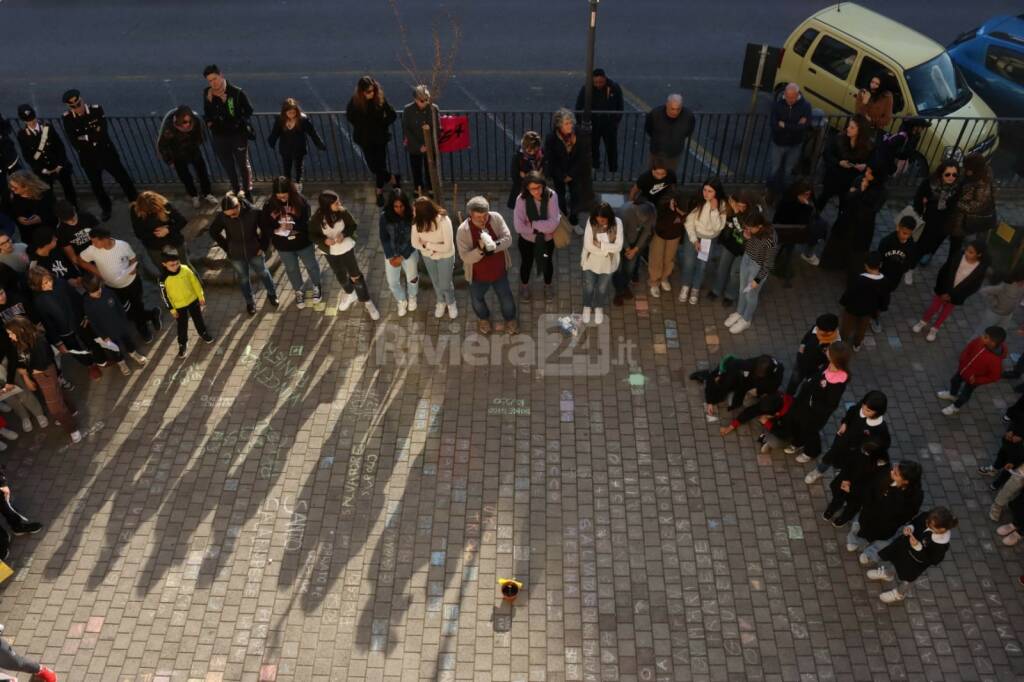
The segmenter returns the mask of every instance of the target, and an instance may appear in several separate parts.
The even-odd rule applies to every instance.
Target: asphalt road
[[[70,3],[65,0],[0,0],[0,38],[6,58],[0,62],[0,113],[12,117],[17,103],[31,101],[44,116],[61,112],[60,94],[69,87],[80,87],[87,101],[101,102],[110,114],[160,114],[182,102],[199,106],[203,65],[216,61],[234,81],[246,89],[259,111],[272,111],[285,96],[297,96],[308,110],[342,109],[358,76],[365,72],[376,73],[394,103],[405,103],[413,77],[402,67],[403,42],[390,0],[307,0],[211,0],[182,3],[109,0]],[[781,45],[797,23],[826,3],[805,0],[700,2],[677,0],[603,0],[599,8],[597,62],[628,89],[628,107],[641,108],[660,101],[667,92],[683,91],[689,106],[699,111],[740,111],[749,106],[749,92],[737,87],[744,47],[749,41]],[[584,66],[587,4],[582,0],[520,0],[514,3],[489,0],[396,0],[414,57],[423,66],[432,60],[431,26],[438,26],[443,48],[450,44],[450,17],[462,26],[454,77],[445,87],[440,102],[446,109],[549,110],[573,102]],[[944,43],[992,16],[1021,10],[1014,0],[944,0],[901,2],[865,0],[866,4]]]

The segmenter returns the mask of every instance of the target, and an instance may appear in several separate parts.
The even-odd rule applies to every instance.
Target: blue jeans
[[[761,267],[745,253],[741,260],[739,282],[740,291],[736,310],[745,321],[751,322],[757,307],[759,294],[767,283],[767,278],[754,289],[748,289]]]
[[[254,304],[250,275],[250,271],[255,271],[261,279],[269,297],[273,298],[277,297],[274,281],[267,268],[263,255],[257,255],[247,260],[243,259],[231,259],[232,264],[239,278],[242,294],[247,304]]]
[[[608,292],[612,277],[611,273],[603,274],[596,273],[588,270],[583,270],[583,306],[593,308],[604,308],[607,300]]]
[[[792,174],[799,160],[802,145],[798,144],[790,146],[780,146],[773,143],[770,147],[771,155],[771,172],[767,185],[772,192],[779,195],[784,192],[789,178]]]
[[[847,544],[852,545],[857,545],[863,553],[867,555],[871,561],[877,563],[881,560],[879,554],[880,550],[894,539],[891,538],[869,542],[865,539],[859,536],[860,525],[859,516],[852,523],[846,539]],[[900,537],[898,533],[893,537]]]
[[[739,276],[741,257],[734,254],[725,247],[719,250],[720,255],[711,292],[717,296],[722,296],[733,301],[737,300],[739,289]]]
[[[684,236],[677,252],[677,256],[682,274],[681,286],[699,290],[702,285],[707,262],[699,259],[697,248]],[[710,246],[709,261],[715,250],[716,243],[713,239]]]
[[[304,248],[296,251],[286,251],[278,250],[278,254],[284,267],[289,281],[294,291],[299,292],[305,290],[304,283],[299,265],[300,259],[305,268],[312,284],[317,290],[321,289],[321,272],[313,245],[311,244]]]
[[[633,259],[628,259],[623,251],[620,258],[620,265],[612,277],[612,283],[617,294],[621,294],[629,288],[633,278],[640,264],[641,253],[637,252]]]
[[[423,258],[424,264],[433,285],[437,299],[437,303],[442,303],[450,305],[456,302],[453,280],[454,256],[435,260],[425,256]]]
[[[393,266],[385,257],[385,273],[387,283],[395,299],[401,303],[409,298],[416,299],[418,292],[418,264],[420,255],[418,251],[414,251],[408,258],[404,258],[401,265]],[[408,289],[401,287],[401,275],[404,270]]]
[[[484,282],[474,281],[470,282],[470,296],[473,309],[479,320],[490,320],[490,310],[486,301],[486,294],[489,289],[493,288],[498,298],[503,318],[507,322],[516,319],[516,305],[509,282],[507,272],[501,278],[493,282]]]

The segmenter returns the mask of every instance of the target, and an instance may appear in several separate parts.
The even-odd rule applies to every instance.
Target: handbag
[[[553,240],[556,248],[563,248],[569,245],[571,241],[572,233],[571,227],[565,215],[561,213],[559,222],[554,232]]]
[[[914,218],[916,225],[912,234],[912,239],[916,242],[919,240],[925,228],[925,223],[923,219],[914,209],[912,204],[908,204],[896,215],[896,224],[899,224],[902,219],[907,216]]]

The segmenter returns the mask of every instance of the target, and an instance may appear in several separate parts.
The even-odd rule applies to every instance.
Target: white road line
[[[179,104],[175,97],[173,89],[171,85],[171,79],[166,78],[162,81],[166,91],[168,95],[170,104],[172,108],[176,108]]]
[[[457,79],[453,77],[452,81],[473,104],[477,106],[479,110],[485,113],[487,118],[491,120],[506,136],[513,144],[517,144],[519,140],[516,140],[515,135],[500,122],[497,117],[490,113],[487,107],[474,95],[463,86]]]

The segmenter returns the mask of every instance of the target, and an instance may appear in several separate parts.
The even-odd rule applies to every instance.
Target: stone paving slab
[[[791,458],[758,455],[751,430],[722,439],[702,418],[700,393],[685,375],[728,354],[773,352],[790,365],[797,341],[820,311],[835,310],[841,282],[800,262],[792,290],[770,280],[752,329],[736,338],[720,325],[727,312],[716,303],[680,305],[672,295],[612,310],[609,324],[570,343],[554,330],[558,316],[579,311],[581,286],[576,251],[557,254],[558,301],[523,304],[521,337],[477,339],[465,289],[458,292],[460,319],[435,321],[428,289],[417,312],[399,320],[384,282],[373,206],[352,205],[361,226],[359,256],[384,317],[375,325],[362,310],[296,309],[282,275],[282,307],[249,319],[234,288],[211,289],[207,317],[219,340],[176,361],[173,332],[164,330],[150,348],[151,364],[125,378],[110,372],[93,385],[73,367],[87,438],[71,447],[53,429],[28,436],[4,456],[19,507],[48,526],[42,534],[15,539],[11,561],[17,572],[2,588],[7,632],[22,652],[42,659],[71,681],[174,682],[309,680],[1006,680],[1024,677],[1024,601],[1015,577],[1024,573],[1020,550],[999,546],[986,513],[992,494],[973,468],[994,453],[1001,432],[1000,413],[1015,398],[1008,381],[981,390],[956,419],[945,418],[935,397],[980,316],[977,300],[953,314],[934,344],[909,330],[928,300],[936,265],[899,290],[882,332],[855,358],[849,401],[876,387],[889,393],[895,456],[918,458],[925,467],[926,505],[949,504],[962,518],[949,556],[901,606],[884,606],[837,531],[819,519],[826,500],[823,484],[807,487]],[[501,603],[495,582],[517,576],[526,588],[513,606]],[[883,213],[879,225],[891,225],[895,205]]]

